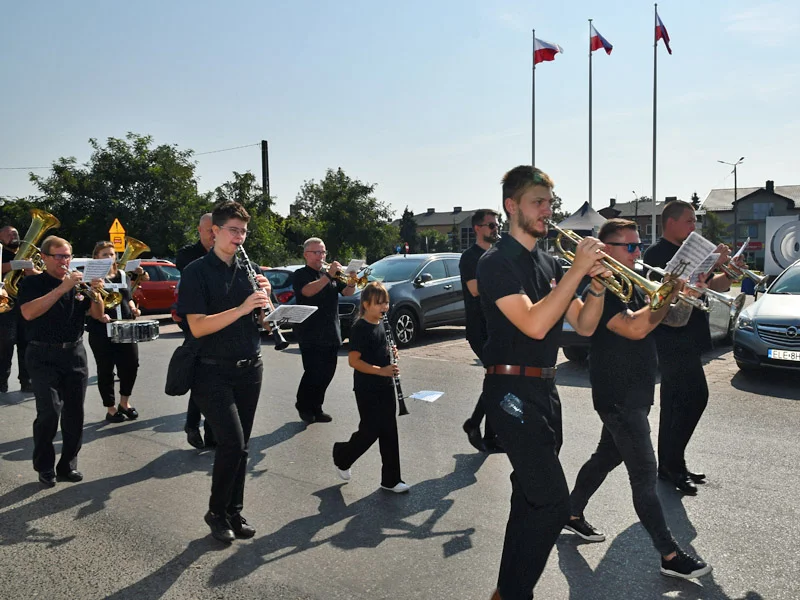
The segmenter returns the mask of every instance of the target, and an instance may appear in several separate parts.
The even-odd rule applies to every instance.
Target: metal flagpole
[[[592,29],[592,19],[588,19],[589,23],[589,138],[588,142],[589,148],[589,174],[588,179],[589,191],[588,198],[589,206],[592,207],[592,158],[593,154],[592,147],[592,56],[593,54],[591,46]]]
[[[531,55],[533,63],[532,78],[532,141],[532,166],[536,166],[535,151],[535,70],[536,66],[535,55],[535,28],[532,31],[532,55]]]
[[[653,29],[654,41],[654,65],[653,88],[653,138],[652,161],[652,199],[653,203],[652,216],[652,244],[656,244],[656,223],[657,219],[656,214],[656,149],[657,131],[656,120],[657,98],[657,44],[658,40],[655,34],[655,27],[657,24],[657,2],[654,6],[654,25]]]

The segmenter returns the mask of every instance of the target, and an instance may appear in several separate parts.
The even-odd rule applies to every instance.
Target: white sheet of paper
[[[83,272],[83,280],[87,282],[87,283],[96,278],[102,279],[107,277],[114,259],[108,258],[104,259],[92,259],[86,262]]]
[[[352,259],[345,268],[344,271],[346,273],[357,273],[365,266],[366,262],[365,260]]]
[[[270,322],[283,321],[291,323],[301,323],[305,320],[319,308],[315,306],[301,305],[280,305],[277,309],[266,316],[266,321]]]
[[[428,402],[433,402],[442,396],[445,392],[423,390],[410,395],[409,397],[415,399],[422,400]]]
[[[712,253],[716,250],[716,245],[704,238],[696,232],[692,232],[683,243],[676,253],[666,266],[665,269],[668,273],[672,273],[679,269],[682,263],[687,263],[681,278],[686,278],[695,272],[698,268],[708,257]]]
[[[141,259],[134,259],[128,261],[125,266],[125,270],[126,272],[130,272],[134,271],[139,267],[141,263]]]
[[[34,268],[34,263],[30,260],[11,260],[10,265],[12,270],[17,270],[30,269]]]
[[[691,274],[688,278],[687,281],[692,284],[697,283],[700,276],[710,272],[721,254],[717,253],[711,253]]]

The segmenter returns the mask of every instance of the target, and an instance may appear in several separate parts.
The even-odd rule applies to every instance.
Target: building
[[[601,215],[607,219],[616,218],[621,218],[631,220],[637,223],[642,241],[648,245],[652,243],[653,204],[649,201],[634,201],[622,203],[618,203],[612,198],[608,207],[605,207],[597,211]],[[656,241],[661,235],[661,213],[666,202],[677,199],[674,197],[667,197],[665,201],[656,203]]]
[[[476,239],[471,223],[472,216],[478,209],[463,211],[461,206],[455,206],[451,212],[438,212],[433,208],[428,208],[426,212],[414,216],[417,227],[417,232],[428,229],[432,229],[449,236],[453,234],[454,229],[460,240],[460,251],[464,251],[474,244]],[[399,218],[392,223],[400,227]]]
[[[773,180],[767,180],[764,187],[716,189],[711,190],[701,207],[707,214],[712,212],[728,226],[729,245],[739,247],[749,236],[750,242],[745,258],[748,263],[758,269],[764,269],[765,249],[770,240],[766,240],[766,218],[773,216],[800,216],[800,185],[775,186]]]

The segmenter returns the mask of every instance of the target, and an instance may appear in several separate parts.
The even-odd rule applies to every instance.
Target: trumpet
[[[352,282],[357,289],[363,289],[369,282],[368,275],[371,270],[371,267],[366,267],[359,278],[355,272],[348,276],[342,271],[330,276],[334,279],[348,285]],[[328,263],[323,261],[320,271],[322,273],[329,273],[331,265]]]
[[[719,267],[733,282],[741,282],[746,277],[752,279],[757,287],[766,281],[769,275],[760,276],[747,268],[738,266],[731,259],[727,262]]]
[[[594,278],[610,291],[620,298],[624,303],[628,303],[632,298],[634,286],[638,288],[649,298],[650,309],[654,311],[663,307],[668,301],[677,283],[677,274],[671,274],[663,283],[654,282],[640,275],[605,253],[601,252],[602,257],[599,261],[613,274],[611,278],[598,277]],[[547,225],[559,232],[555,242],[556,249],[570,263],[574,262],[575,254],[571,251],[564,250],[562,244],[562,238],[566,238],[577,246],[584,238],[570,230],[561,229],[550,221]]]

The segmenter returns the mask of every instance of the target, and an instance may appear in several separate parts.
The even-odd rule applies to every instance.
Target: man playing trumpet
[[[39,481],[50,488],[55,485],[56,477],[73,482],[81,481],[83,476],[77,469],[77,457],[81,447],[84,419],[84,403],[88,377],[87,355],[82,340],[85,316],[87,312],[95,319],[101,319],[104,311],[102,300],[96,290],[104,287],[101,279],[93,279],[90,287],[82,286],[83,274],[77,271],[68,271],[73,249],[67,240],[50,235],[42,243],[40,251],[46,272],[22,279],[18,296],[22,317],[27,321],[28,346],[26,352],[26,361],[35,397],[37,415],[33,425],[34,444],[33,459],[34,469],[39,472]],[[60,419],[63,443],[60,461],[56,464],[53,442]]]

